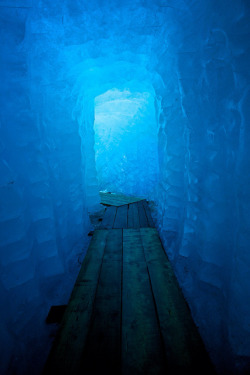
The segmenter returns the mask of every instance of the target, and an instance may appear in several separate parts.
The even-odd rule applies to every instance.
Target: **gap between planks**
[[[135,229],[147,227],[154,227],[154,223],[146,200],[142,200],[142,201],[134,203],[117,207],[113,206],[108,207],[105,212],[100,229],[128,229],[133,228]]]

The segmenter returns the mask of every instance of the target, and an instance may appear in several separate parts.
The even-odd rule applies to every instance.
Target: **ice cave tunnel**
[[[154,219],[164,247],[204,343],[218,374],[250,374],[250,80],[250,0],[92,0],[0,0],[1,75],[0,148],[0,295],[1,299],[0,330],[0,373],[8,375],[40,375],[49,352],[55,328],[44,323],[51,305],[66,305],[89,243],[88,233],[93,228],[88,216],[100,207],[99,190],[105,190],[144,197],[153,203]]]

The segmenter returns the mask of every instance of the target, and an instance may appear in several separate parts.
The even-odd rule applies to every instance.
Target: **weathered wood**
[[[137,203],[133,203],[128,206],[128,228],[133,228],[135,229],[140,228],[139,217],[138,209],[138,205]]]
[[[122,313],[122,375],[130,375],[134,374],[141,375],[153,375],[166,374],[163,348],[150,284],[140,236],[140,231],[135,229],[125,229],[123,239],[123,290]]]
[[[109,206],[111,207],[107,207],[107,208],[104,215],[102,223],[100,227],[102,229],[112,229],[114,224],[116,214],[117,210],[117,207],[113,206]]]
[[[215,374],[198,332],[194,324],[190,313],[167,257],[163,249],[156,229],[147,227],[151,224],[148,214],[146,201],[133,204],[119,207],[113,226],[125,228],[129,225],[147,226],[140,229],[117,229],[96,230],[78,276],[58,334],[44,370],[44,375],[60,374],[89,375],[104,374],[141,375],[176,374],[210,375]]]
[[[140,224],[140,228],[149,227],[148,221],[147,218],[143,204],[143,202],[141,201],[139,202],[138,203],[139,218]]]
[[[138,197],[132,196],[126,196],[122,194],[109,193],[105,192],[100,192],[101,203],[105,205],[110,205],[119,206],[136,202],[137,202],[143,199]]]
[[[124,205],[117,208],[117,212],[113,228],[116,229],[123,228],[127,228],[127,221],[128,205]]]
[[[44,370],[44,375],[51,375],[56,373],[61,375],[76,374],[79,368],[80,363],[83,350],[86,340],[88,331],[93,309],[93,303],[95,298],[106,242],[108,231],[104,230],[96,230],[92,239],[90,245],[83,263],[74,288],[67,308],[63,317],[60,330],[55,340]]]
[[[173,271],[162,246],[156,229],[148,228],[144,228],[140,230],[144,250],[151,281],[159,319],[161,332],[163,337],[168,366],[168,373],[172,375],[177,375],[187,373],[198,375],[199,374],[215,374],[196,327],[193,322],[190,312],[180,289]]]
[[[117,229],[109,231],[99,281],[93,312],[92,321],[86,342],[85,349],[83,354],[80,374],[94,375],[99,374],[116,375],[120,373],[121,365],[121,339],[120,335],[121,329],[121,297],[122,253],[122,229]]]
[[[153,227],[155,227],[151,214],[150,209],[147,202],[146,201],[145,199],[144,201],[142,201],[143,206],[146,214],[149,227],[155,228]]]

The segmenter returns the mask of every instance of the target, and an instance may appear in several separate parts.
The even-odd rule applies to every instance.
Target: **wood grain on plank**
[[[194,324],[189,310],[155,228],[148,228],[152,225],[146,201],[118,207],[112,207],[107,216],[106,225],[123,229],[96,230],[78,276],[58,334],[45,367],[44,375],[60,374],[91,375],[100,374],[145,375],[158,375],[163,374],[176,375],[187,373],[208,375],[215,374],[197,329]],[[141,226],[141,229],[126,229],[128,226]]]
[[[197,375],[201,373],[206,375],[215,374],[197,329],[193,321],[188,307],[180,289],[172,268],[163,249],[156,229],[150,228],[142,228],[140,231],[146,259],[151,281],[159,319],[161,332],[163,337],[168,366],[168,373],[172,375],[176,375],[184,373],[188,373]]]
[[[112,193],[100,192],[101,202],[103,204],[110,205],[119,206],[136,202],[137,202],[143,199],[138,197],[132,196],[128,196],[121,194]]]
[[[106,375],[119,374],[121,367],[121,339],[120,335],[121,321],[121,302],[122,248],[122,229],[109,230],[99,281],[97,292],[94,304],[92,321],[86,342],[85,349],[83,354],[80,373],[91,375],[102,374]]]
[[[128,205],[124,205],[117,208],[117,211],[113,228],[115,229],[115,228],[119,229],[120,228],[127,228],[128,216]]]
[[[125,229],[123,237],[123,290],[122,313],[122,375],[129,375],[134,374],[141,375],[155,375],[166,374],[163,348],[150,284],[140,236],[140,231],[135,229]]]
[[[142,201],[138,202],[139,219],[140,223],[140,228],[149,227],[148,221],[147,218],[143,204],[143,201]]]
[[[150,209],[147,202],[146,201],[145,199],[143,202],[142,200],[143,205],[147,218],[149,227],[153,227],[151,228],[155,227],[151,214]]]
[[[63,375],[74,374],[78,371],[83,350],[86,340],[93,309],[93,303],[95,298],[106,242],[108,232],[105,230],[96,230],[92,239],[90,245],[83,263],[74,288],[67,308],[62,321],[60,330],[56,338],[44,369],[44,375],[59,373]]]
[[[107,229],[112,229],[114,224],[115,219],[117,210],[117,207],[113,206],[109,206],[111,207],[107,207],[107,208],[104,215],[100,228]]]
[[[132,228],[136,229],[140,228],[139,216],[138,209],[138,205],[137,203],[133,203],[128,206],[128,228]]]

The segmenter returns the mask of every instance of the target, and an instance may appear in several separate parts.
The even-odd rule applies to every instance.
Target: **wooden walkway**
[[[198,332],[192,320],[189,309],[179,287],[152,220],[146,201],[119,207],[107,207],[102,223],[102,229],[95,230],[93,237],[79,274],[57,336],[45,367],[44,374],[93,375],[175,375],[198,374],[206,375],[215,374]]]
[[[120,206],[120,207],[113,206],[107,207],[100,228],[103,229],[124,229],[133,228],[135,229],[147,227],[154,227],[154,225],[150,212],[149,208],[145,200],[139,202]]]
[[[101,203],[105,205],[119,206],[132,203],[138,202],[140,201],[144,199],[133,196],[126,196],[122,194],[113,193],[107,192],[102,192],[98,193],[100,194]]]

